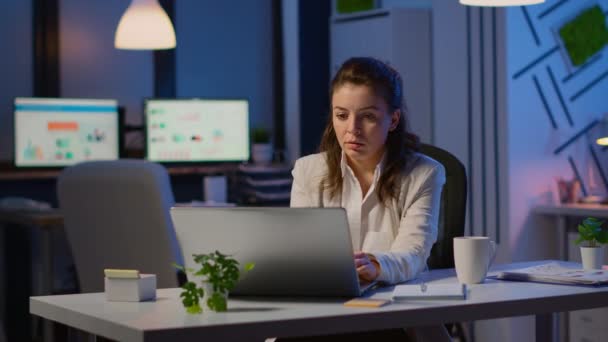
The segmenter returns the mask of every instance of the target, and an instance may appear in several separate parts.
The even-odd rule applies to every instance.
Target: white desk
[[[554,216],[557,220],[557,229],[558,247],[560,258],[563,260],[568,260],[568,241],[567,237],[568,223],[568,217],[574,217],[582,219],[587,217],[608,218],[608,205],[592,204],[563,204],[561,205],[548,205],[535,207],[532,211],[536,214],[547,216]],[[577,225],[573,225],[575,228]]]
[[[536,341],[552,341],[556,329],[553,320],[555,312],[608,306],[608,287],[594,288],[521,282],[507,282],[488,279],[486,283],[472,286],[467,300],[431,301],[396,303],[377,309],[359,308],[348,308],[343,306],[344,299],[315,300],[310,298],[296,299],[279,299],[259,298],[255,299],[231,298],[229,302],[229,311],[224,313],[206,312],[201,315],[191,315],[186,313],[179,299],[180,289],[160,289],[156,302],[130,303],[106,302],[103,293],[37,297],[30,298],[30,313],[95,334],[120,341],[211,341],[252,340],[263,341],[265,337],[284,336],[300,336],[394,328],[421,325],[435,325],[447,322],[468,321],[523,315],[536,315]],[[430,271],[425,278],[434,283],[457,282],[453,270]],[[539,262],[530,262],[507,265],[499,265],[493,270],[499,270],[530,266]],[[392,288],[384,288],[373,294],[374,298],[389,298]]]

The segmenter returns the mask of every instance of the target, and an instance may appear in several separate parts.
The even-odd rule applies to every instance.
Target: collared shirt
[[[363,234],[368,231],[369,219],[368,221],[369,214],[362,208],[372,208],[377,207],[378,199],[375,191],[377,183],[382,171],[384,164],[384,155],[375,168],[371,185],[364,197],[363,197],[361,186],[359,181],[351,168],[347,163],[344,153],[342,153],[340,166],[343,177],[343,183],[341,199],[341,207],[345,208],[346,210],[351,235],[352,243],[354,250],[363,250],[361,244],[364,238]]]
[[[341,169],[343,177],[343,187],[341,196],[330,197],[329,192],[321,190],[320,184],[327,173],[327,166],[324,153],[306,156],[297,160],[292,173],[294,178],[291,195],[291,207],[342,207],[346,209],[354,251],[360,250],[374,255],[381,267],[381,272],[377,280],[391,284],[402,282],[413,278],[424,269],[433,244],[437,237],[437,228],[442,187],[445,182],[445,172],[443,166],[429,157],[416,153],[412,155],[403,171],[398,198],[389,200],[387,204],[379,202],[376,192],[377,185],[384,163],[380,161],[375,170],[372,184],[364,198],[359,182],[343,157],[341,163]]]

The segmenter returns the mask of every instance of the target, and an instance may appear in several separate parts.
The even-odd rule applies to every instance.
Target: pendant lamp
[[[155,50],[175,48],[176,44],[175,32],[173,26],[169,17],[160,5],[157,0],[133,0],[121,18],[116,31],[114,44],[117,49],[144,50]]]

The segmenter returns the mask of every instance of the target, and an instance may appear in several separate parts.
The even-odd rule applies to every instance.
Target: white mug
[[[205,176],[203,185],[204,191],[204,201],[208,202],[225,203],[227,200],[227,180],[225,176]]]
[[[456,237],[453,239],[454,247],[454,257],[456,273],[460,283],[467,284],[475,284],[483,282],[486,276],[488,270],[494,259],[496,251],[496,246],[495,242],[484,236],[467,236],[465,237]]]

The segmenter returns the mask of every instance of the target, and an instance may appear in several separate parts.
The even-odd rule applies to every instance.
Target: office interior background
[[[73,0],[1,1],[0,40],[5,44],[0,69],[0,159],[8,171],[13,159],[13,101],[15,97],[114,98],[124,107],[128,126],[142,126],[143,99],[157,97],[248,98],[251,125],[271,129],[276,149],[281,151],[287,164],[316,150],[328,109],[328,84],[338,57],[350,55],[350,51],[366,51],[399,66],[413,72],[404,74],[405,96],[410,105],[412,125],[423,141],[449,150],[465,164],[470,184],[465,233],[489,236],[499,244],[496,263],[557,258],[555,222],[533,214],[534,206],[559,203],[556,179],[579,179],[584,194],[608,195],[608,150],[594,143],[599,123],[608,112],[608,53],[605,47],[579,67],[572,66],[555,31],[583,10],[597,4],[608,16],[608,0],[548,0],[541,5],[499,8],[462,6],[457,0],[380,0],[374,15],[354,19],[361,34],[349,35],[335,18],[335,2],[319,0],[229,0],[217,1],[185,0],[161,2],[170,13],[177,37],[176,49],[165,51],[131,51],[114,49],[114,35],[119,19],[130,3],[126,0],[83,1]],[[533,341],[534,323],[530,317],[475,322],[475,340]],[[57,204],[52,180],[0,181],[0,196],[22,196]],[[397,21],[392,31],[380,31],[372,24],[375,17],[398,12],[417,13],[419,20]],[[132,131],[124,141],[130,149],[142,148],[143,141]],[[10,293],[1,292],[2,305]],[[3,271],[5,282],[12,276]]]

